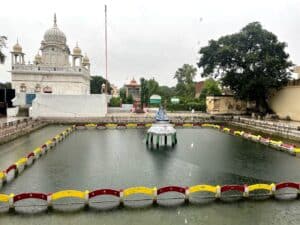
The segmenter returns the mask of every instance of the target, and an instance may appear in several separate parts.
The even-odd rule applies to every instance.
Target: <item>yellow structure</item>
[[[207,113],[214,114],[242,114],[246,113],[247,105],[248,104],[244,101],[239,100],[230,95],[223,95],[221,96],[207,96],[206,98],[206,102],[207,110],[206,108]]]
[[[289,118],[292,120],[300,121],[300,104],[298,104],[300,95],[300,80],[299,80],[291,82],[291,83],[287,86],[283,88],[277,92],[270,98],[269,103],[269,104],[271,108],[281,119],[285,119]]]

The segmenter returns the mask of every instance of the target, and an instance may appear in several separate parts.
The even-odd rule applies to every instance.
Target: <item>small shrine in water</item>
[[[173,148],[177,143],[177,141],[176,130],[172,124],[170,124],[168,117],[162,107],[160,107],[155,117],[156,121],[149,129],[147,132],[146,143],[148,145],[150,144],[151,146],[156,145],[157,149],[159,146],[163,145],[167,146],[170,143]]]

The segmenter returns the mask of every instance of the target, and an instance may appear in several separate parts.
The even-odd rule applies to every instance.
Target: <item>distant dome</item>
[[[133,78],[128,85],[133,86],[139,86],[139,85],[135,79]]]
[[[87,55],[86,53],[82,60],[82,63],[85,64],[89,64],[90,62],[89,63],[89,59]]]
[[[78,43],[77,43],[73,50],[73,55],[75,55],[80,56],[82,52],[80,48],[78,47]]]
[[[53,27],[47,30],[44,35],[44,41],[47,42],[52,42],[62,44],[66,44],[66,37],[64,33],[57,27],[56,19],[56,15],[54,15],[54,23]]]
[[[18,42],[17,40],[17,42],[13,47],[13,52],[20,53],[22,53],[22,48],[20,44]]]
[[[38,52],[35,57],[35,60],[34,60],[36,64],[40,64],[42,60],[42,56],[38,53],[40,52]]]

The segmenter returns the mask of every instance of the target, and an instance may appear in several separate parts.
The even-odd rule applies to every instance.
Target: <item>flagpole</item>
[[[105,4],[105,72],[106,82],[105,89],[105,93],[108,94],[108,70],[107,66],[108,68],[107,55],[107,7]]]

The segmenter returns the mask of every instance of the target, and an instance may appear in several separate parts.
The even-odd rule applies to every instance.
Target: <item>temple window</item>
[[[47,86],[43,88],[43,93],[52,93],[52,88],[48,86]]]
[[[37,84],[35,88],[35,91],[36,93],[41,92],[41,88],[40,84]]]
[[[20,86],[20,92],[26,92],[26,87],[25,83],[22,83]]]

